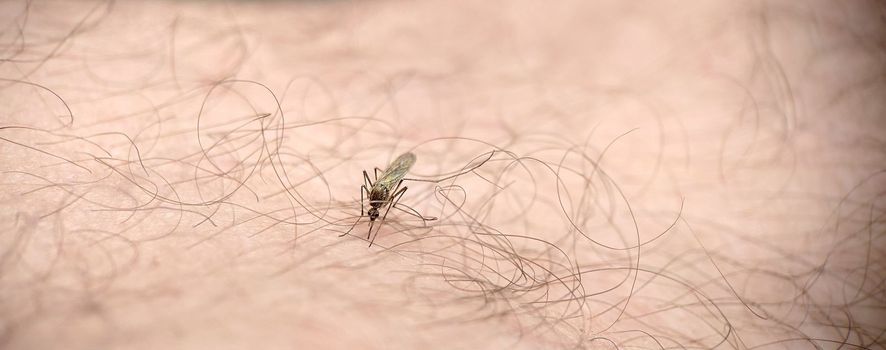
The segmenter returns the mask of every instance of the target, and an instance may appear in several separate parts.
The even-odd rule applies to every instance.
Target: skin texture
[[[312,349],[762,348],[885,348],[886,212],[886,105],[884,6],[880,2],[788,1],[734,2],[510,1],[90,2],[13,0],[0,3],[0,312],[0,347],[7,349],[225,349],[229,348]],[[392,209],[371,248],[365,239],[368,220],[359,218],[361,171],[385,166],[407,150],[418,157],[407,178],[445,181],[411,182],[400,209]],[[439,218],[424,222],[411,213]]]

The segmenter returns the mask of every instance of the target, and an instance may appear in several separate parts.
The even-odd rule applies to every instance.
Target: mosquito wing
[[[410,168],[413,166],[416,161],[416,157],[412,152],[408,152],[401,155],[393,161],[377,180],[376,185],[391,189],[401,180],[405,177]]]

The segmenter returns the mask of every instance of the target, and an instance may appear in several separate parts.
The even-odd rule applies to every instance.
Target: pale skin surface
[[[0,72],[0,349],[285,349],[792,348],[884,348],[886,146],[883,4],[868,2],[527,2],[208,2],[2,2],[2,58]],[[440,183],[409,182],[403,210],[392,210],[373,247],[367,248],[365,217],[347,237],[337,237],[357,220],[363,169],[383,168],[399,154],[410,150],[419,157],[408,178],[442,178],[479,162],[495,149],[494,157],[475,171]],[[405,212],[411,210],[440,219],[426,223]]]

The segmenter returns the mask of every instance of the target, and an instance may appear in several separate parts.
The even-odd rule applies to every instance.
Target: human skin
[[[441,1],[169,2],[7,2],[1,3],[0,127],[0,347],[7,349],[223,349],[227,348],[312,349],[766,348],[884,348],[886,153],[883,4],[872,2],[620,2]],[[359,218],[363,169],[370,175],[407,150],[417,154],[402,201],[376,227],[369,247],[367,218]]]

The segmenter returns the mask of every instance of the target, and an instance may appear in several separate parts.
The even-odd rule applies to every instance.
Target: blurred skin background
[[[413,349],[706,348],[825,349],[884,348],[886,148],[884,144],[884,4],[877,2],[533,1],[272,1],[214,2],[5,1],[0,4],[0,216],[0,347],[8,349],[250,349]],[[368,220],[360,217],[363,176],[409,150],[419,158],[408,176],[408,190],[367,245]]]

